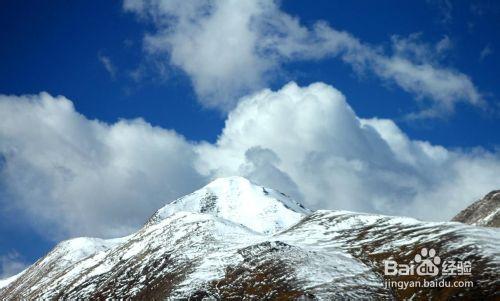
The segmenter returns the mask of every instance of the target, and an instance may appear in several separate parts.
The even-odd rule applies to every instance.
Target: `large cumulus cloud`
[[[151,126],[143,120],[123,120],[111,125],[94,120],[89,120],[75,111],[72,102],[63,97],[53,97],[46,93],[28,96],[0,96],[0,153],[4,161],[0,168],[0,187],[5,189],[0,205],[12,214],[13,210],[19,210],[26,215],[29,221],[56,238],[69,235],[90,235],[113,236],[127,233],[139,225],[162,204],[191,190],[202,184],[202,180],[191,166],[194,159],[193,146],[175,132]]]
[[[378,118],[364,119],[357,117],[339,90],[320,82],[303,88],[291,83],[276,91],[266,90],[244,97],[227,118],[225,126],[216,143],[191,142],[173,131],[151,126],[143,120],[122,120],[112,125],[89,119],[75,111],[71,101],[63,97],[54,97],[45,93],[28,96],[0,96],[0,190],[0,206],[21,212],[41,231],[55,236],[82,235],[114,236],[128,233],[140,226],[153,211],[167,202],[193,190],[215,177],[235,175],[245,176],[260,184],[276,188],[297,198],[313,209],[329,208],[412,216],[427,220],[446,220],[477,198],[500,185],[500,155],[482,149],[452,150],[423,141],[412,140],[391,120]]]
[[[215,145],[206,144],[199,147],[202,172],[218,175],[237,173],[254,178],[258,171],[258,180],[264,183],[273,183],[276,187],[305,200],[308,205],[315,208],[339,208],[360,211],[378,212],[414,216],[424,219],[440,220],[447,219],[474,199],[499,185],[500,159],[498,155],[479,150],[469,151],[451,150],[423,141],[410,140],[393,121],[386,119],[359,119],[346,102],[342,93],[328,85],[319,83],[302,88],[292,82],[277,92],[266,90],[243,99],[236,109],[229,114],[223,132]],[[260,152],[251,151],[258,148]]]

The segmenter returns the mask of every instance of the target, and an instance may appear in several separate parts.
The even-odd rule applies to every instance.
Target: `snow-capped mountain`
[[[120,298],[186,300],[264,300],[399,299],[412,297],[416,299],[465,297],[471,299],[494,299],[498,289],[500,234],[497,229],[471,226],[458,223],[430,223],[407,218],[324,210],[312,212],[280,192],[256,185],[243,178],[231,177],[216,180],[201,189],[168,204],[156,212],[139,231],[126,237],[108,240],[89,238],[77,238],[60,243],[48,254],[20,274],[0,282],[0,299],[116,299]],[[383,260],[395,258],[399,262],[410,262],[423,247],[437,249],[440,257],[472,261],[472,275],[468,278],[476,284],[471,288],[409,288],[402,290],[384,287],[384,281],[407,279],[399,276],[386,276],[383,272]],[[447,280],[456,280],[458,276],[437,276]]]
[[[500,227],[500,190],[496,190],[489,193],[481,199],[475,202],[455,216],[452,220],[468,224],[480,226],[491,227]]]
[[[275,190],[255,185],[245,178],[239,177],[230,177],[215,180],[201,189],[168,204],[156,212],[152,217],[148,223],[155,223],[168,217],[177,212],[186,212],[207,213],[244,226],[254,231],[264,234],[272,234],[287,228],[300,220],[311,212],[298,202],[296,202],[286,195]]]

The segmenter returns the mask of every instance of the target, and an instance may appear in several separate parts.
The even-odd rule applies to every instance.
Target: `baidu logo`
[[[436,255],[436,251],[433,249],[427,250],[427,248],[422,248],[420,254],[416,254],[414,258],[415,263],[418,264],[416,268],[416,274],[424,276],[427,275],[431,276],[435,276],[439,274],[439,269],[438,265],[442,262],[441,261],[440,257]]]
[[[414,260],[407,264],[400,264],[393,260],[388,260],[384,261],[384,274],[388,276],[403,275],[437,276],[440,272],[444,275],[471,275],[471,265],[470,261],[458,261],[454,260],[442,261],[435,249],[422,248],[419,253],[414,256]]]

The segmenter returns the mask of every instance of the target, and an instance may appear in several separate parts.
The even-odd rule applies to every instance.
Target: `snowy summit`
[[[149,222],[157,222],[166,218],[177,212],[191,212],[212,214],[213,215],[244,226],[259,233],[266,234],[273,234],[279,231],[287,228],[299,221],[311,212],[302,205],[284,194],[275,190],[256,185],[245,178],[234,176],[236,177],[220,178],[215,180],[204,187],[188,195],[174,201],[157,211]]]

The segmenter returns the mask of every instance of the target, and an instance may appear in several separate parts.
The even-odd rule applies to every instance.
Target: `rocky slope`
[[[405,218],[326,210],[311,212],[285,195],[273,190],[255,185],[243,178],[234,177],[217,180],[197,191],[171,203],[156,212],[138,232],[126,237],[110,240],[79,238],[60,243],[46,256],[18,275],[0,283],[0,299],[104,299],[113,298],[192,300],[270,300],[397,299],[410,298],[414,300],[466,298],[471,299],[496,299],[498,288],[500,234],[498,230],[455,223],[431,223]],[[391,259],[409,263],[422,248],[435,248],[441,257],[472,261],[472,275],[465,277],[475,284],[470,288],[417,288],[397,289],[384,286],[384,280],[400,280],[445,279],[451,281],[463,280],[465,276],[440,276],[432,277],[386,276],[383,272],[383,260]]]
[[[495,190],[486,195],[485,197],[475,202],[471,205],[462,211],[451,220],[455,221],[473,225],[489,227],[500,227],[500,190]]]

